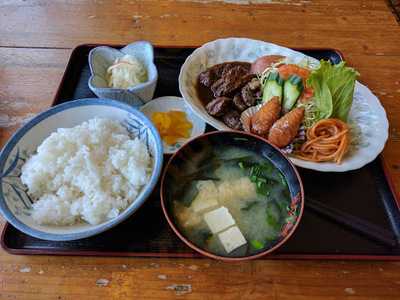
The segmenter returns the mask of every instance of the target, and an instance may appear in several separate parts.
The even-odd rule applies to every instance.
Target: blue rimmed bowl
[[[157,68],[154,63],[154,54],[153,47],[148,41],[139,41],[130,44],[119,50],[106,46],[100,46],[91,50],[89,54],[89,64],[91,75],[88,82],[88,86],[94,94],[100,98],[114,99],[134,106],[140,106],[149,101],[153,98],[154,92],[156,87],[158,76]],[[108,87],[107,78],[107,69],[119,58],[127,54],[132,55],[140,61],[145,67],[147,71],[148,81],[126,89],[112,88]]]
[[[95,235],[105,231],[120,223],[132,215],[146,200],[155,187],[161,172],[163,161],[163,148],[161,139],[156,129],[145,115],[128,105],[113,100],[92,98],[72,101],[58,105],[40,114],[27,123],[14,134],[5,146],[0,154],[0,211],[8,222],[21,231],[27,234],[41,239],[59,241],[75,240]],[[31,216],[32,204],[34,200],[27,194],[27,189],[20,180],[21,168],[24,163],[36,150],[43,140],[59,128],[67,128],[75,126],[95,117],[107,118],[118,121],[128,130],[132,137],[137,137],[145,142],[152,157],[153,167],[149,182],[143,187],[140,193],[130,206],[129,206],[117,217],[99,225],[92,225],[85,223],[81,223],[69,226],[60,226],[40,225],[35,222]]]

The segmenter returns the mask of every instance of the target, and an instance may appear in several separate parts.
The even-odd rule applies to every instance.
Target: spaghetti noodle
[[[312,127],[308,129],[306,134],[307,140],[301,147],[299,151],[295,152],[295,156],[301,159],[309,161],[318,162],[333,161],[340,164],[348,149],[349,143],[349,128],[347,124],[338,119],[323,119],[318,122]]]

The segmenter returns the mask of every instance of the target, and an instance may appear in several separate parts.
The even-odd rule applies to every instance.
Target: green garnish
[[[275,201],[270,201],[266,209],[266,220],[267,224],[277,231],[280,230],[281,225],[280,221],[281,217],[281,215],[279,207],[276,203]]]
[[[275,228],[278,224],[278,219],[272,214],[267,211],[266,220],[269,225]]]
[[[250,176],[250,181],[254,183],[256,183],[257,182],[257,178],[259,177],[255,176]]]
[[[267,237],[265,241],[267,242],[265,243],[269,245],[271,244],[275,241],[278,236],[276,233],[274,236]]]
[[[258,182],[265,183],[267,183],[267,179],[260,177],[258,178]]]
[[[251,240],[250,243],[253,248],[257,250],[263,249],[265,246],[265,244],[258,240]]]
[[[252,163],[244,161],[237,163],[241,169],[249,169],[249,177],[250,181],[256,184],[256,192],[261,195],[266,196],[270,196],[270,191],[271,185],[277,180],[271,176],[272,169],[271,165],[267,164],[260,164]]]
[[[261,195],[264,196],[269,196],[270,194],[269,187],[266,183],[259,181],[257,181],[256,184],[256,192]]]
[[[286,187],[287,185],[287,183],[284,177],[280,172],[279,175],[279,176],[281,180],[282,185]]]
[[[283,198],[283,197],[278,200],[276,198],[274,201],[277,206],[278,208],[279,206],[280,213],[283,215],[287,215],[287,212],[290,211],[290,204],[288,204],[288,201]]]
[[[296,216],[295,215],[292,215],[288,216],[285,220],[286,223],[293,223],[291,224],[295,223],[296,219]]]

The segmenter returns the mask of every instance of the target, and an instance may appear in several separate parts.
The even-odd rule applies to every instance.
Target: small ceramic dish
[[[148,119],[139,111],[123,103],[107,99],[92,98],[67,102],[56,106],[36,116],[16,132],[10,139],[0,154],[0,211],[8,222],[24,233],[40,239],[60,241],[74,240],[96,235],[113,227],[129,217],[144,203],[155,187],[161,173],[163,162],[162,142],[156,129]],[[33,220],[31,213],[33,200],[27,193],[27,189],[20,179],[21,169],[24,163],[31,155],[35,153],[37,148],[48,136],[59,128],[69,128],[96,117],[108,118],[121,122],[131,135],[137,137],[146,143],[153,160],[153,169],[148,183],[143,187],[135,200],[122,212],[116,217],[98,225],[91,225],[83,222],[68,226],[39,225]]]
[[[161,181],[161,188],[160,192],[161,200],[161,205],[165,216],[171,228],[180,239],[190,247],[196,251],[208,257],[226,261],[237,261],[248,260],[258,258],[274,251],[283,245],[292,235],[299,224],[303,213],[304,205],[304,193],[301,179],[295,167],[280,150],[261,137],[241,131],[214,131],[202,135],[191,140],[180,148],[171,158],[166,165]],[[279,233],[275,241],[268,247],[257,253],[245,256],[223,256],[212,253],[187,238],[176,221],[173,211],[173,206],[175,191],[179,189],[179,185],[187,184],[183,178],[186,178],[183,171],[193,169],[193,163],[199,156],[203,157],[221,146],[233,146],[253,151],[267,159],[279,170],[284,177],[289,188],[291,202],[287,209],[288,216],[280,228]]]
[[[193,127],[192,126],[191,134],[189,138],[182,138],[178,140],[175,144],[170,145],[163,141],[164,154],[171,154],[176,152],[184,143],[190,139],[200,135],[204,133],[206,124],[204,121],[191,111],[191,110],[185,103],[182,98],[173,96],[165,96],[153,100],[144,105],[140,110],[151,120],[151,115],[155,112],[167,112],[172,110],[176,110],[185,112],[187,117],[188,121],[192,123]]]
[[[88,82],[88,86],[94,94],[100,98],[114,99],[135,106],[140,106],[152,99],[153,97],[157,82],[158,74],[154,61],[153,47],[148,41],[139,41],[130,44],[119,50],[106,46],[100,46],[91,50],[89,54],[89,63],[91,74]],[[147,81],[127,89],[112,88],[108,87],[107,79],[107,69],[113,64],[116,59],[127,54],[132,55],[140,61],[146,68],[148,77]]]

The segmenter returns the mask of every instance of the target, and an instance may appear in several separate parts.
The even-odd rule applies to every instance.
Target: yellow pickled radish
[[[192,127],[193,127],[192,123],[188,120],[185,112],[173,110],[168,112],[154,112],[151,117],[152,121],[156,127],[159,132],[161,137],[167,144],[172,145],[176,143],[180,138],[189,138],[191,134]]]

